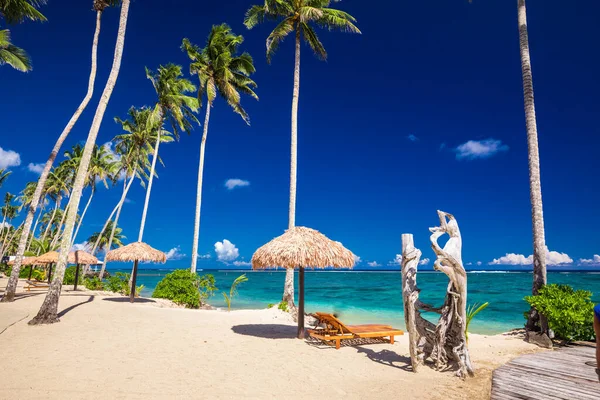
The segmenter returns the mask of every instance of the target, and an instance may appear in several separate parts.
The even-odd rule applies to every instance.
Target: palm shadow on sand
[[[244,325],[236,325],[231,328],[234,333],[242,335],[270,339],[292,339],[296,338],[297,332],[297,327],[288,325],[274,324],[248,324]]]
[[[95,295],[90,295],[87,300],[77,303],[62,310],[57,314],[57,317],[60,318],[62,317],[69,312],[76,308],[80,306],[91,302],[95,299]]]
[[[101,300],[105,301],[121,303],[127,302],[127,303],[131,302],[129,297],[107,297],[109,298],[104,298]],[[150,299],[144,298],[136,298],[134,302],[135,303],[156,303],[156,301]]]

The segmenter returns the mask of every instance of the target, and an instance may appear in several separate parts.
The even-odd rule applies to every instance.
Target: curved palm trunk
[[[88,83],[88,89],[85,96],[66,126],[56,142],[41,174],[28,210],[23,230],[18,246],[17,255],[4,297],[2,299],[3,302],[10,302],[14,301],[21,264],[27,243],[31,227],[32,222],[40,200],[42,192],[54,161],[64,142],[80,116],[88,104],[93,94],[97,65],[97,55],[98,41],[101,25],[101,21],[102,11],[98,11],[96,17],[96,26],[93,39],[91,61],[91,68]]]
[[[90,205],[90,204],[95,193],[95,190],[93,186],[91,192],[91,193],[84,209],[76,228],[75,232],[72,238],[71,247],[74,245],[75,241],[84,218]]]
[[[13,233],[8,240],[7,242],[6,239],[7,237],[8,239],[9,232],[6,233],[5,242],[0,253],[0,261],[4,257],[6,253],[6,249],[9,247],[12,242],[19,229],[23,224],[23,223],[17,227]]]
[[[56,201],[56,205],[53,210],[52,215],[48,224],[42,236],[41,241],[43,242],[47,236],[48,233],[52,224],[53,224],[56,213],[59,208],[62,201],[62,196],[59,195]]]
[[[0,226],[0,240],[6,235],[7,237],[8,235],[8,229],[5,235],[5,231],[6,216],[3,216],[2,224]],[[1,257],[0,259],[1,261]]]
[[[134,170],[131,178],[125,187],[120,201],[117,206],[115,220],[114,220],[112,228],[107,247],[106,246],[107,251],[110,251],[114,237],[114,236],[120,215],[123,206],[128,192],[131,185],[135,178],[136,172],[137,172],[137,168]],[[102,279],[106,268],[107,261],[105,257],[100,271],[99,278]],[[102,233],[98,239],[96,245],[97,246],[102,235]]]
[[[51,242],[50,248],[54,248],[58,242],[58,241],[61,237],[61,231],[69,210],[70,210],[72,202],[73,197],[71,196],[66,206],[58,226],[57,226],[55,235],[54,236]]]
[[[45,206],[42,206],[39,212],[35,222],[33,226],[33,231],[32,229],[30,237],[28,240],[26,248],[26,251],[29,251],[30,248],[33,240],[34,239],[38,224],[41,217],[41,216],[45,210]],[[17,257],[18,259],[18,254]]]
[[[147,213],[149,202],[153,181],[156,164],[158,158],[158,154],[161,136],[160,133],[160,129],[162,129],[162,122],[158,132],[153,155],[150,174],[148,180],[148,184],[146,192],[145,200],[141,222],[139,232],[138,241],[141,242],[143,238]]]
[[[292,106],[291,127],[291,147],[290,170],[290,188],[289,211],[289,220],[288,229],[293,228],[295,224],[296,192],[297,170],[297,123],[300,79],[300,32],[298,27],[296,32],[294,82]],[[294,269],[287,269],[286,273],[283,297],[282,300],[287,302],[289,309],[295,311],[294,294]]]
[[[54,323],[59,321],[57,314],[58,303],[67,262],[68,253],[70,249],[71,237],[83,188],[85,183],[93,150],[103,117],[118,77],[121,64],[130,0],[122,0],[119,27],[112,68],[97,108],[85,146],[83,154],[72,191],[72,204],[69,210],[64,234],[61,243],[60,253],[54,274],[54,277],[43,303],[36,317],[28,323],[32,324]]]
[[[200,220],[202,196],[203,175],[204,163],[205,148],[207,137],[210,114],[210,110],[212,105],[210,101],[207,101],[207,106],[202,139],[200,149],[200,156],[198,174],[197,194],[195,214],[194,234],[192,251],[191,272],[196,274],[197,266],[198,247],[200,227]]]
[[[546,254],[542,199],[538,140],[531,64],[529,50],[527,22],[525,0],[518,0],[518,13],[520,48],[521,57],[525,112],[527,133],[529,166],[530,196],[532,211],[533,241],[533,284],[532,291],[534,295],[547,283],[546,266]],[[537,313],[531,311],[527,326],[532,330],[538,318]],[[545,331],[545,322],[541,327]]]

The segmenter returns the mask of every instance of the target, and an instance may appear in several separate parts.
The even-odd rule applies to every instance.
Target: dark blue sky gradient
[[[428,227],[437,224],[436,208],[456,215],[464,237],[464,261],[485,264],[508,253],[532,254],[526,142],[517,23],[517,1],[464,1],[424,2],[404,1],[372,2],[349,0],[334,5],[356,16],[362,35],[318,31],[330,58],[321,63],[303,45],[300,92],[297,224],[316,228],[354,251],[364,262],[376,261],[384,267],[400,252],[400,233],[414,233],[417,246],[431,259]],[[248,32],[242,23],[246,9],[259,0],[232,0],[219,2],[135,0],[131,4],[122,69],[99,134],[98,143],[105,143],[120,132],[112,117],[125,117],[128,107],[154,104],[154,92],[143,71],[170,62],[182,64],[187,74],[188,60],[178,47],[185,36],[202,46],[212,24],[226,22],[247,40],[242,47],[255,57],[259,102],[246,97],[243,102],[252,119],[250,128],[219,99],[212,112],[206,155],[200,251],[214,256],[200,265],[215,266],[214,243],[227,238],[239,248],[241,259],[248,261],[256,248],[286,229],[289,185],[289,135],[293,66],[293,39],[285,40],[269,66],[265,59],[265,39],[274,26],[271,22]],[[600,254],[600,241],[597,232],[600,166],[598,162],[599,132],[600,54],[598,50],[600,4],[587,0],[568,6],[562,1],[528,1],[530,39],[539,133],[547,243],[550,249],[568,254],[574,261]],[[13,42],[30,52],[35,70],[25,75],[5,66],[0,69],[2,108],[0,147],[20,153],[22,162],[2,190],[17,192],[37,175],[27,171],[26,164],[44,162],[55,140],[86,91],[95,16],[90,2],[51,0],[43,10],[49,21],[12,26]],[[200,127],[189,136],[160,148],[166,168],[159,168],[151,200],[144,241],[165,251],[177,247],[188,256],[168,266],[188,266],[191,249]],[[98,76],[94,98],[73,131],[64,150],[85,139],[112,62],[119,10],[106,10],[100,40]],[[99,229],[120,195],[120,188],[101,190],[93,202],[78,243]],[[499,139],[509,149],[486,159],[458,160],[453,149],[469,140]],[[145,192],[137,183],[120,221],[129,240],[136,240]],[[250,186],[229,191],[223,185],[228,178],[248,179]]]

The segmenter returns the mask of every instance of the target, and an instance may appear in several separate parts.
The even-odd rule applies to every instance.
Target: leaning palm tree
[[[11,39],[10,31],[7,29],[3,30],[0,30],[0,66],[4,65],[8,65],[21,72],[27,72],[32,70],[32,66],[30,58],[24,50],[12,44]]]
[[[297,172],[297,123],[300,77],[300,54],[302,37],[319,59],[326,60],[327,54],[323,45],[319,39],[311,24],[332,30],[336,29],[346,32],[361,33],[355,24],[356,20],[350,14],[329,7],[331,0],[265,0],[264,4],[252,6],[247,12],[243,23],[249,30],[266,20],[281,20],[266,40],[267,54],[267,61],[271,61],[272,56],[286,36],[293,32],[295,36],[295,61],[291,121],[291,146],[290,191],[288,228],[295,227],[296,190]],[[294,269],[287,269],[282,301],[287,302],[291,309],[295,309],[294,302]]]
[[[197,89],[189,80],[182,78],[181,66],[170,64],[164,66],[159,66],[158,70],[154,72],[146,68],[146,76],[152,83],[158,98],[157,102],[148,121],[149,126],[158,124],[159,133],[156,138],[151,167],[149,175],[142,217],[139,230],[138,241],[142,242],[149,202],[161,138],[162,127],[167,120],[171,122],[174,136],[178,137],[179,130],[189,132],[192,128],[192,122],[199,122],[194,114],[198,111],[199,104],[197,98],[185,94],[193,92]]]
[[[98,249],[100,251],[113,249],[124,246],[122,241],[126,238],[122,233],[122,229],[116,225],[113,221],[109,221],[107,229],[103,232],[96,232],[91,235],[87,240],[88,243],[98,243]],[[98,276],[103,276],[104,268],[104,264],[101,271],[102,273]],[[109,231],[113,233],[109,234]],[[115,228],[113,232],[113,227]]]
[[[27,212],[20,238],[12,274],[2,301],[7,302],[13,301],[18,279],[18,275],[21,265],[22,258],[25,251],[34,217],[42,196],[46,181],[55,160],[65,140],[89,102],[93,94],[97,65],[97,57],[98,39],[100,31],[100,20],[105,7],[117,5],[121,2],[117,0],[93,0],[93,6],[96,13],[96,27],[92,44],[91,67],[89,79],[87,93],[58,138],[40,175],[37,185]],[[8,15],[6,9],[0,8],[7,21],[16,20],[21,20],[25,18],[34,19],[44,17],[34,8],[47,2],[43,0],[0,0],[4,4],[10,4],[10,9]],[[108,98],[102,100],[108,103]]]
[[[531,63],[530,59],[528,35],[527,20],[525,0],[518,0],[518,17],[521,61],[524,97],[524,102],[528,147],[530,197],[532,212],[533,240],[533,282],[532,291],[534,296],[547,283],[546,264],[546,251],[543,212],[538,141]],[[529,315],[527,326],[532,331],[539,321],[543,332],[547,330],[545,319],[540,317],[533,308]]]
[[[112,67],[96,111],[88,136],[73,188],[72,195],[72,205],[69,210],[61,243],[59,256],[54,277],[43,303],[36,317],[28,323],[32,324],[41,324],[58,322],[57,308],[62,286],[63,279],[67,263],[67,259],[71,246],[71,239],[76,219],[77,213],[93,150],[103,117],[118,77],[122,59],[130,0],[123,0],[122,2],[119,26]]]
[[[3,253],[5,251],[10,234],[12,226],[10,223],[17,215],[18,211],[18,207],[12,204],[12,203],[16,196],[12,194],[7,192],[4,198],[4,203],[0,210],[2,215],[2,222],[0,225],[0,244]],[[0,257],[0,261],[3,259]]]
[[[199,83],[198,100],[202,106],[202,97],[206,96],[207,100],[204,124],[200,150],[194,232],[191,267],[191,272],[196,273],[200,224],[200,218],[205,148],[207,138],[210,114],[210,110],[216,98],[218,92],[244,121],[249,125],[249,117],[240,104],[240,92],[247,94],[258,100],[258,96],[253,91],[257,84],[249,77],[255,70],[252,58],[247,52],[237,56],[237,49],[243,42],[243,36],[234,35],[228,25],[222,24],[212,28],[205,47],[201,50],[187,39],[183,40],[182,49],[186,51],[192,62],[190,66],[190,73],[198,76],[200,84]]]
[[[4,169],[0,169],[0,186],[1,188],[3,184],[10,175],[12,172]]]

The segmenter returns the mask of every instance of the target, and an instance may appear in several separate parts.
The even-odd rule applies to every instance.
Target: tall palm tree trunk
[[[203,134],[200,149],[200,156],[198,174],[197,194],[195,214],[194,234],[192,251],[191,272],[196,274],[197,266],[198,246],[199,242],[200,222],[201,211],[202,193],[205,148],[207,137],[210,114],[210,110],[212,106],[211,102],[207,100],[207,106],[204,124]]]
[[[6,233],[5,242],[0,252],[0,261],[5,256],[6,252],[6,250],[11,243],[17,233],[19,229],[23,224],[22,222],[20,226],[15,229],[12,235],[8,236],[10,232]]]
[[[532,213],[533,239],[533,284],[532,291],[534,295],[547,283],[546,264],[546,254],[543,212],[540,171],[540,165],[534,95],[532,72],[529,49],[527,21],[525,0],[518,0],[518,16],[523,85],[528,147],[530,194]],[[531,330],[535,325],[539,317],[534,310],[529,316],[527,327]],[[545,331],[545,322],[541,318],[542,330]]]
[[[103,117],[118,77],[121,64],[130,0],[122,0],[119,27],[112,68],[97,108],[84,149],[83,154],[72,191],[73,204],[69,210],[66,224],[54,277],[43,303],[36,317],[28,323],[32,324],[41,324],[58,322],[57,309],[69,252],[73,230],[81,196],[88,170],[93,150]]]
[[[0,226],[0,241],[4,235],[5,237],[5,229],[6,217],[4,214],[3,218],[2,223]],[[8,229],[6,231],[6,237],[9,234]],[[1,257],[0,260],[1,262]]]
[[[158,154],[161,137],[160,132],[162,128],[162,122],[157,133],[157,137],[153,155],[150,174],[148,180],[148,184],[146,192],[145,200],[141,222],[139,232],[138,241],[141,242],[143,238],[147,213],[149,202],[153,181]]]
[[[59,151],[70,132],[92,97],[94,88],[94,84],[96,76],[98,39],[100,31],[102,11],[98,11],[96,17],[96,26],[92,45],[91,68],[88,83],[88,89],[84,98],[59,137],[47,161],[38,181],[33,197],[28,209],[24,226],[18,246],[17,255],[4,297],[2,299],[3,302],[13,302],[15,296],[21,264],[29,236],[30,231],[34,216],[36,211],[48,176]]]
[[[112,226],[111,232],[108,243],[106,249],[110,251],[114,237],[120,214],[130,187],[135,177],[137,171],[136,167],[133,172],[132,176],[127,185],[124,189],[122,196],[119,203],[118,202],[117,209],[115,219]],[[107,261],[105,257],[100,271],[99,278],[102,279],[106,268]],[[97,247],[98,243],[102,236],[102,232],[98,239],[95,247]]]
[[[73,236],[71,246],[73,246],[76,240],[78,233],[91,202],[93,197],[95,193],[95,190],[93,186],[92,187],[91,192],[85,207],[77,225],[75,232]]]
[[[30,237],[28,240],[26,247],[26,251],[29,251],[30,248],[33,240],[35,236],[35,232],[36,232],[39,221],[42,215],[45,210],[45,205],[42,205],[32,229]],[[18,259],[18,254],[17,257]]]
[[[51,217],[47,226],[42,236],[41,241],[43,242],[47,236],[48,233],[54,221],[55,216],[57,211],[60,207],[60,205],[62,201],[62,196],[59,195],[57,198],[55,207],[54,208]]]
[[[61,237],[61,231],[65,222],[65,220],[66,216],[67,218],[68,212],[71,208],[73,197],[71,196],[65,208],[61,217],[61,219],[56,229],[56,232],[51,242],[51,246],[49,247],[53,248],[57,245],[58,241]]]
[[[296,30],[295,57],[294,81],[292,105],[291,126],[291,147],[290,170],[290,187],[289,210],[289,218],[288,229],[294,228],[295,224],[296,195],[297,177],[297,125],[300,78],[300,31],[298,26]],[[293,311],[295,310],[294,295],[294,269],[287,269],[286,273],[283,297],[282,300],[288,303],[288,308]]]

